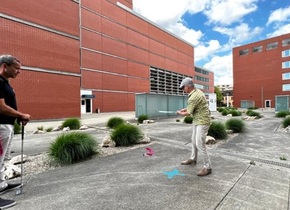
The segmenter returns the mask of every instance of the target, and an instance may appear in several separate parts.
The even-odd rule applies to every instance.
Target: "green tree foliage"
[[[222,94],[222,93],[218,86],[215,86],[214,89],[214,93],[216,94],[217,106],[221,106],[223,97]]]

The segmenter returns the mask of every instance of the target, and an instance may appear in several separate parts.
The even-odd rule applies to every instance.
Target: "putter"
[[[22,193],[23,181],[23,155],[24,139],[24,126],[22,123],[21,138],[21,183],[20,187],[16,190],[16,195],[18,195]]]
[[[157,110],[155,107],[155,111],[161,113],[169,113],[167,114],[172,113],[176,113],[176,111],[165,111]]]

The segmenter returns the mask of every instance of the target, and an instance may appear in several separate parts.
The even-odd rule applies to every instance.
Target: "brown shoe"
[[[182,160],[181,165],[188,165],[193,164],[191,165],[196,165],[196,161],[192,160],[193,159],[189,159],[185,161],[183,161]]]
[[[212,171],[212,169],[207,169],[203,167],[197,174],[199,176],[205,176],[211,173]]]

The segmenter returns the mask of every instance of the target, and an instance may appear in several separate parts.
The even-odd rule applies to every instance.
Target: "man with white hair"
[[[211,173],[212,171],[210,160],[209,156],[208,156],[205,144],[206,137],[211,123],[210,110],[209,110],[207,101],[204,94],[201,90],[195,88],[192,78],[186,77],[188,78],[183,79],[180,85],[180,87],[184,92],[188,94],[188,107],[177,111],[177,114],[184,116],[193,116],[193,121],[192,144],[192,151],[191,155],[189,159],[180,163],[183,165],[196,165],[197,157],[199,151],[203,155],[203,168],[196,174],[199,176],[205,176]]]

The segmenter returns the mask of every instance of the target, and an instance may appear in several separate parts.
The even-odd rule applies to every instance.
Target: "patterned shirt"
[[[193,124],[200,125],[210,125],[211,123],[210,111],[209,110],[207,101],[204,94],[201,90],[197,89],[195,89],[189,93],[188,98],[188,103],[187,112],[190,113],[193,118]]]

